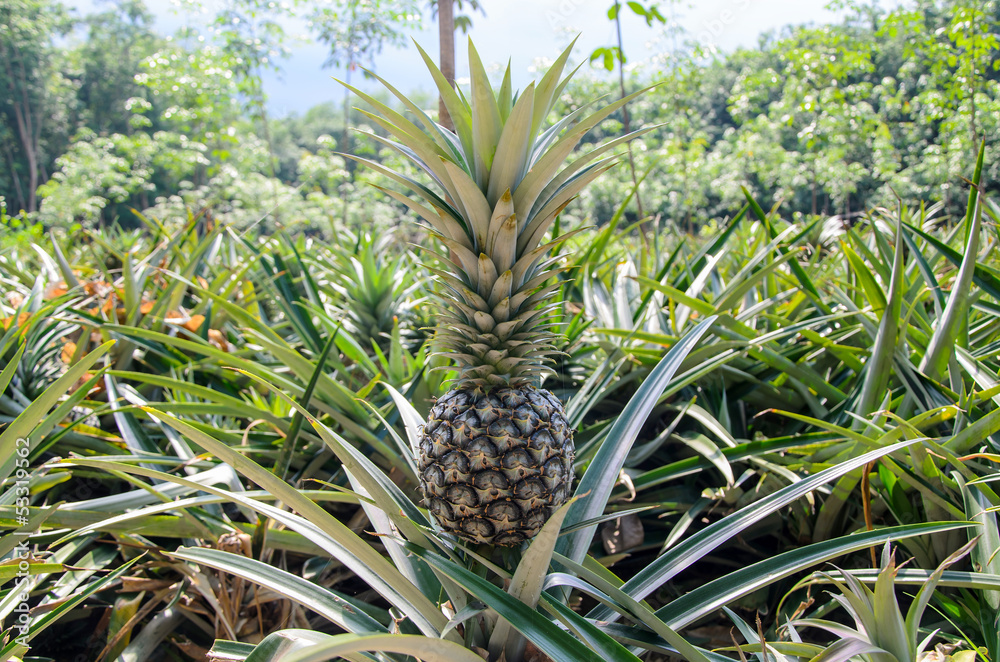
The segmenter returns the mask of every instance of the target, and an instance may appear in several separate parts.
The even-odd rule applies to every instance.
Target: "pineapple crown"
[[[395,326],[399,326],[405,332],[413,310],[423,300],[412,300],[414,294],[420,292],[421,284],[408,271],[412,261],[407,253],[394,256],[390,254],[394,237],[387,233],[376,239],[366,234],[359,234],[352,242],[350,235],[344,237],[346,246],[333,246],[332,256],[332,277],[328,285],[342,298],[337,307],[347,327],[364,346],[372,342],[384,349],[391,338]]]
[[[577,231],[569,232],[542,242],[556,217],[585,186],[616,163],[617,157],[606,153],[651,127],[611,140],[566,164],[567,159],[588,131],[645,89],[593,111],[590,103],[545,127],[549,114],[575,70],[562,77],[573,43],[561,54],[537,84],[532,82],[521,93],[513,92],[509,63],[499,89],[493,89],[481,60],[470,39],[469,50],[471,97],[452,87],[427,53],[416,45],[432,76],[456,130],[444,129],[381,77],[372,75],[410,111],[415,121],[350,85],[345,85],[378,112],[361,111],[393,138],[369,134],[371,138],[408,158],[434,181],[435,190],[372,160],[352,155],[343,155],[376,170],[410,190],[410,195],[378,187],[426,221],[449,255],[436,255],[445,268],[432,270],[445,289],[438,321],[439,354],[459,364],[458,388],[487,388],[504,385],[518,386],[538,381],[557,347],[552,314],[559,305],[549,302],[559,284],[544,285],[559,268],[554,249]]]

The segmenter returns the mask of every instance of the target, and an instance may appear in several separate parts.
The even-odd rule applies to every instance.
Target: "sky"
[[[475,14],[470,34],[488,70],[501,70],[510,57],[514,87],[521,88],[537,77],[538,66],[556,57],[579,34],[573,58],[578,63],[597,48],[616,44],[614,23],[606,15],[614,0],[479,0],[487,15]],[[840,15],[825,8],[828,0],[692,0],[668,15],[683,32],[684,37],[723,52],[756,44],[760,34],[791,24],[838,22]],[[291,43],[291,57],[280,61],[281,73],[265,75],[265,87],[272,115],[299,114],[321,102],[341,102],[344,90],[330,77],[344,78],[344,70],[323,69],[327,53],[324,45],[305,39]],[[630,65],[655,69],[656,56],[673,49],[679,44],[660,27],[649,28],[641,18],[623,10],[623,47]],[[373,60],[376,72],[402,91],[433,90],[433,83],[412,43],[404,48],[387,48]],[[177,10],[177,0],[145,0],[156,17],[156,31],[166,35],[185,25],[204,28],[211,20],[211,10],[200,15]],[[414,31],[411,37],[436,58],[438,50],[437,28],[427,11],[422,31]],[[468,75],[465,53],[467,38],[458,32],[456,39],[457,79]],[[68,3],[82,14],[101,8],[101,0],[77,0]],[[286,27],[288,34],[305,33],[304,23],[295,20]],[[352,82],[368,90],[378,89],[378,83],[363,82],[356,73]],[[900,3],[892,0],[882,0],[883,7]],[[671,4],[660,1],[661,11]]]

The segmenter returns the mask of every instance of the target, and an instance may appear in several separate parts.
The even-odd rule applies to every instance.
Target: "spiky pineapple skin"
[[[420,440],[418,463],[421,487],[428,508],[442,527],[468,541],[503,546],[517,546],[536,535],[551,513],[566,501],[571,493],[574,451],[573,432],[566,419],[562,404],[551,392],[531,386],[491,388],[455,389],[440,398],[430,412]]]

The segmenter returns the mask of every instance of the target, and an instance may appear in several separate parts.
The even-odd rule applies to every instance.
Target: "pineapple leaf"
[[[506,591],[514,598],[532,608],[537,606],[549,568],[557,539],[572,500],[562,506],[553,514],[530,544],[519,562]],[[510,659],[518,659],[522,656],[526,641],[505,619],[501,619],[495,627],[489,643],[489,650],[492,657],[499,659],[502,650]]]
[[[462,145],[465,154],[473,154],[472,119],[467,102],[460,98],[459,93],[444,76],[433,60],[418,43],[414,41],[416,47],[432,76],[441,98],[444,102],[448,113],[451,118]]]
[[[507,122],[514,104],[511,74],[511,62],[509,58],[505,71],[503,79],[497,93],[497,102],[502,122]]]
[[[18,440],[24,439],[28,440],[28,448],[33,450],[40,440],[36,435],[41,421],[45,420],[45,414],[57,404],[63,397],[116,342],[110,341],[101,345],[81,359],[54,382],[39,396],[34,400],[12,421],[8,424],[0,435],[0,458],[4,458],[0,464],[0,481],[6,480],[14,470],[16,459],[23,456],[19,455]]]
[[[487,201],[492,205],[496,205],[504,192],[515,190],[526,170],[532,144],[530,130],[530,116],[535,98],[535,87],[532,82],[520,95],[500,134],[497,150],[490,172],[487,196]]]
[[[536,102],[534,106],[529,129],[529,135],[533,142],[558,97],[558,93],[573,74],[572,73],[563,80],[561,76],[571,52],[579,37],[577,35],[556,59],[543,76],[537,87]]]
[[[387,627],[365,612],[371,606],[359,602],[276,567],[245,556],[211,548],[181,546],[175,552],[164,552],[167,556],[186,560],[223,571],[269,589],[306,607],[345,630],[356,632],[388,632]]]
[[[503,126],[501,120],[496,98],[483,64],[470,37],[468,47],[468,55],[470,71],[472,100],[471,106],[472,124],[474,178],[479,189],[487,190],[495,153]]]
[[[457,202],[464,211],[463,216],[469,225],[474,251],[482,251],[485,247],[492,211],[485,196],[480,189],[467,173],[456,165],[446,160],[441,160],[444,166],[451,183],[451,191]]]
[[[521,220],[530,218],[530,211],[541,193],[552,180],[564,162],[587,132],[621,107],[656,86],[655,85],[640,90],[604,107],[582,120],[556,141],[554,145],[535,161],[514,194],[515,212]]]

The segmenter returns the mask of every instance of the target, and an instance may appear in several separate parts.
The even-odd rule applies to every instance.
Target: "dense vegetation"
[[[207,207],[220,220],[246,225],[275,208],[284,223],[328,230],[330,216],[357,223],[392,222],[397,212],[371,205],[352,168],[333,152],[378,149],[368,141],[351,139],[342,109],[325,103],[299,116],[268,118],[260,80],[263,70],[277,66],[288,40],[261,8],[246,1],[244,23],[264,37],[248,55],[245,34],[230,34],[228,9],[204,35],[187,29],[167,39],[152,32],[152,17],[139,0],[119,0],[103,12],[71,21],[66,9],[52,0],[6,0],[0,23],[19,27],[4,38],[0,87],[7,97],[2,105],[0,192],[12,217],[22,209],[48,226],[137,224],[131,207],[162,219]],[[635,70],[627,84],[632,90],[654,78],[661,84],[629,108],[632,128],[662,123],[635,152],[637,172],[647,176],[629,210],[690,226],[735,213],[743,202],[740,187],[747,184],[765,206],[781,200],[783,213],[848,217],[896,199],[944,201],[950,212],[961,211],[962,183],[981,137],[995,148],[1000,97],[995,61],[996,3],[921,2],[889,13],[849,2],[844,24],[793,28],[762,39],[758,47],[707,60],[697,48],[678,48]],[[583,197],[580,213],[603,223],[617,207],[631,172],[625,167]],[[566,109],[617,89],[617,85],[594,75],[565,91]],[[348,17],[333,14],[320,23],[365,43],[394,43],[399,33],[369,36]],[[387,25],[406,25],[407,6],[383,18]],[[348,125],[372,131],[371,121],[354,111]],[[610,121],[588,139],[593,142],[621,128]],[[331,65],[350,62],[333,49]],[[996,166],[989,164],[985,181],[995,182]]]
[[[849,3],[843,25],[788,29],[751,48],[709,61],[696,51],[663,54],[655,87],[586,134],[583,151],[630,128],[652,128],[631,146],[636,174],[624,163],[602,176],[560,215],[557,228],[575,228],[553,290],[562,321],[561,353],[543,384],[560,398],[576,434],[576,498],[523,550],[464,545],[433,525],[419,497],[413,452],[420,423],[454,374],[434,350],[431,273],[446,251],[409,220],[405,208],[364,181],[399,186],[336,155],[347,139],[343,109],[322,105],[300,117],[268,118],[259,75],[282,43],[279,31],[251,67],[238,36],[156,35],[140,2],[123,2],[73,28],[64,9],[46,0],[0,0],[2,81],[0,196],[0,523],[0,660],[267,660],[346,659],[507,660],[736,660],[1000,660],[1000,498],[992,487],[1000,454],[1000,263],[997,259],[997,142],[996,5],[925,1],[888,13]],[[565,88],[554,117],[621,89],[594,76]],[[406,161],[374,140],[354,135],[348,150],[419,178]],[[347,123],[375,131],[362,111],[352,111]],[[624,83],[632,91],[649,81],[638,72]]]

